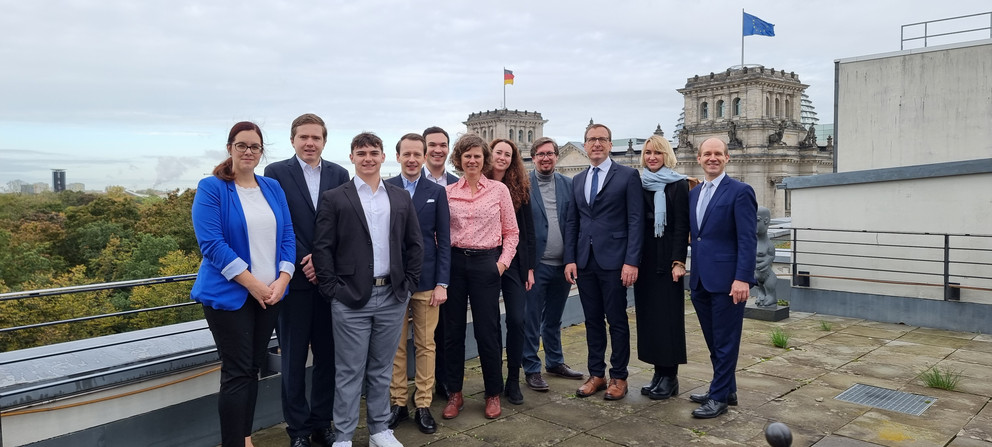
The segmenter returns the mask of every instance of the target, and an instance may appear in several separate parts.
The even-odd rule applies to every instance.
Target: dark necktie
[[[589,196],[589,206],[592,207],[596,196],[598,192],[599,182],[598,176],[599,168],[597,167],[592,167],[593,174],[591,182],[591,186]]]

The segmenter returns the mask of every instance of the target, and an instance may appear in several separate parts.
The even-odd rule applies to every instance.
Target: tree
[[[190,302],[191,281],[187,281],[134,288],[131,298],[131,303],[135,309],[141,309]],[[204,318],[201,306],[195,305],[175,309],[141,313],[133,316],[129,325],[131,330],[158,326],[196,320]],[[199,256],[192,256],[180,250],[170,252],[159,260],[160,265],[159,276],[169,276],[196,273],[200,262]]]

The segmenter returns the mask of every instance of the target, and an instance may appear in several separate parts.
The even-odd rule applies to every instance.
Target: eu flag
[[[774,36],[774,24],[771,24],[745,12],[743,15],[743,36],[754,35]]]

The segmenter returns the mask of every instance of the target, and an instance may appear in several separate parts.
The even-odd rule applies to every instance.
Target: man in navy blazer
[[[726,175],[725,170],[729,157],[727,145],[717,138],[709,138],[698,147],[697,160],[704,170],[705,182],[690,191],[691,272],[690,277],[691,298],[709,351],[713,369],[713,377],[707,393],[689,395],[692,401],[702,405],[691,413],[695,418],[714,418],[726,412],[728,405],[737,405],[735,372],[738,358],[744,310],[751,286],[755,284],[757,206],[754,191],[750,186]]]
[[[422,433],[431,434],[436,431],[436,423],[429,410],[433,395],[436,345],[434,335],[439,319],[439,306],[446,301],[450,272],[451,257],[450,248],[450,216],[445,188],[427,180],[422,173],[427,147],[425,139],[420,134],[410,133],[402,136],[396,147],[396,157],[402,168],[402,175],[387,179],[385,183],[402,187],[410,193],[417,215],[424,244],[423,265],[417,291],[412,295],[408,308],[413,324],[413,337],[416,350],[415,388],[415,421]],[[408,398],[407,347],[408,319],[404,318],[398,347],[393,364],[392,381],[390,387],[391,412],[388,426],[392,429],[409,417],[407,405]]]
[[[453,184],[458,181],[458,177],[448,172],[446,168],[450,141],[448,133],[442,128],[434,125],[425,129],[422,134],[427,144],[427,152],[422,176],[427,180],[443,187],[449,184]],[[439,395],[447,399],[447,392],[444,385],[447,377],[444,367],[444,349],[437,349],[435,357],[435,381],[437,389]],[[435,345],[443,347],[444,337],[443,313],[445,308],[441,308],[442,315],[435,331]]]
[[[527,386],[536,391],[547,391],[550,387],[541,375],[541,360],[537,354],[542,338],[545,354],[545,366],[548,373],[565,378],[579,380],[583,379],[583,374],[570,368],[564,361],[560,335],[561,319],[571,286],[564,276],[564,235],[568,209],[573,205],[572,179],[555,171],[560,149],[553,139],[543,136],[534,142],[530,152],[535,168],[530,175],[531,192],[530,197],[536,239],[535,252],[539,260],[534,272],[535,283],[526,295],[524,321],[523,367]]]
[[[350,157],[355,166],[356,174],[353,180],[322,194],[315,229],[313,260],[321,294],[331,303],[336,365],[334,415],[335,442],[349,446],[359,421],[359,411],[363,385],[366,389],[367,424],[371,445],[387,446],[400,445],[388,427],[390,412],[390,385],[393,363],[410,295],[417,290],[423,261],[423,238],[411,197],[404,189],[381,181],[380,169],[385,157],[381,139],[370,133],[361,133],[352,140]]]
[[[332,189],[348,181],[348,172],[342,167],[321,158],[327,132],[323,121],[319,116],[308,113],[294,119],[291,128],[291,143],[296,153],[292,158],[266,166],[264,175],[279,182],[286,196],[296,237],[296,271],[289,285],[289,293],[283,303],[276,328],[281,350],[282,405],[291,447],[309,447],[311,433],[315,443],[327,446],[334,442],[331,424],[334,395],[334,348],[329,304],[318,294],[311,256],[313,244],[317,199],[322,192]],[[306,363],[310,349],[313,353],[312,387],[309,402],[306,393]]]
[[[576,175],[573,180],[574,206],[569,208],[565,231],[564,272],[569,283],[577,284],[585,318],[588,352],[588,365],[590,377],[576,392],[579,397],[590,396],[606,388],[605,400],[621,400],[627,393],[627,370],[630,354],[630,338],[627,314],[627,288],[636,283],[643,235],[643,194],[638,170],[613,162],[609,157],[612,146],[612,132],[603,124],[591,124],[585,131],[585,148],[591,164],[590,168]],[[605,378],[605,353],[607,341],[607,330],[603,316],[608,323],[612,350],[609,386]]]

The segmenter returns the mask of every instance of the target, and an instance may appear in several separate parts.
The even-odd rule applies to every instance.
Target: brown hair
[[[554,149],[554,154],[559,156],[559,147],[557,143],[553,139],[549,137],[542,137],[536,140],[535,140],[530,150],[530,154],[531,158],[534,158],[539,147],[540,147],[548,143],[551,143]]]
[[[597,124],[590,124],[586,129],[584,135],[584,143],[588,136],[588,132],[593,129],[597,128],[601,128],[605,129],[608,133],[608,140],[609,138],[612,142],[612,133],[610,129],[606,126],[605,125],[596,123]]]
[[[237,123],[231,128],[227,142],[227,149],[230,154],[231,148],[237,134],[244,131],[255,131],[258,135],[263,147],[262,153],[264,153],[264,139],[261,130],[257,124],[247,121],[243,121]],[[227,181],[235,180],[236,176],[233,170],[233,160],[230,155],[226,159],[214,168],[212,174],[222,180]]]
[[[377,148],[381,150],[383,149],[383,144],[381,138],[370,132],[363,132],[354,137],[351,143],[351,152],[358,148],[367,147]]]
[[[509,190],[514,208],[516,211],[523,205],[529,203],[530,189],[529,178],[524,167],[522,157],[516,145],[510,140],[500,138],[494,140],[489,144],[492,149],[499,143],[507,143],[511,148],[511,162],[503,177],[502,182]],[[484,168],[483,173],[487,178],[492,178],[494,167],[491,163],[488,167]]]
[[[407,140],[412,141],[416,141],[421,143],[423,147],[423,155],[427,155],[426,154],[427,147],[425,138],[419,134],[413,133],[409,133],[402,136],[396,145],[396,154],[399,155],[400,153],[400,146],[403,141]]]
[[[491,149],[481,137],[472,133],[464,135],[458,139],[452,149],[451,158],[451,163],[457,170],[462,171],[462,155],[469,150],[475,147],[481,147],[483,154],[483,162],[482,171],[485,172],[492,163],[492,154]]]
[[[294,120],[291,125],[291,140],[295,138],[298,126],[309,124],[316,124],[321,126],[324,140],[326,141],[327,135],[327,129],[323,120],[315,114],[309,113],[305,113]]]

